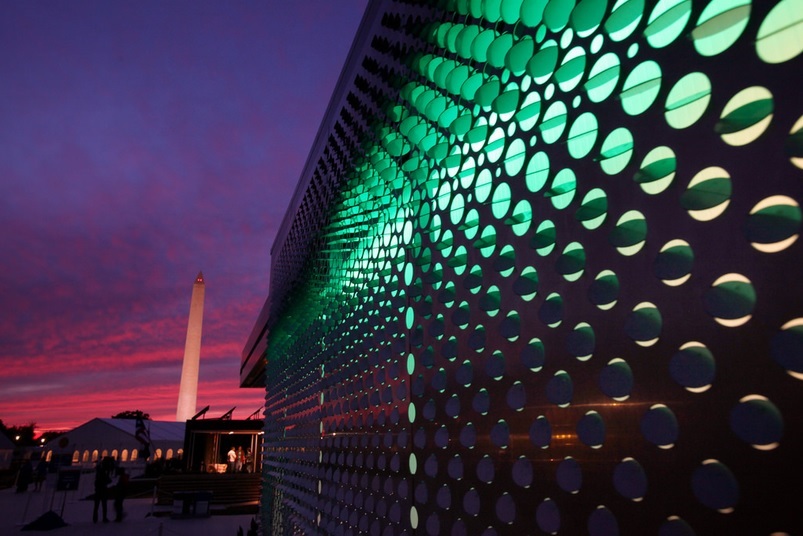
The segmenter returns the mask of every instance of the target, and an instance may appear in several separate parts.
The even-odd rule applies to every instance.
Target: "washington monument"
[[[176,414],[176,420],[182,422],[191,419],[196,413],[197,390],[199,373],[199,367],[205,286],[202,272],[198,273],[193,286],[183,362]]]

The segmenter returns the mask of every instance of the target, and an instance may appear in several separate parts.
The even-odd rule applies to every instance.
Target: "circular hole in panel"
[[[496,516],[502,523],[511,524],[515,521],[516,515],[516,509],[514,499],[506,492],[496,500]]]
[[[490,395],[486,389],[482,388],[477,392],[473,398],[472,403],[472,407],[474,411],[482,415],[486,415],[488,413],[490,406]]]
[[[517,311],[509,311],[500,325],[499,329],[502,336],[509,341],[513,342],[517,340],[520,334],[521,326],[521,321]]]
[[[478,515],[480,510],[480,505],[481,505],[479,493],[473,487],[463,496],[463,508],[467,515],[474,517]]]
[[[784,425],[783,417],[777,407],[768,399],[761,395],[754,394],[743,397],[730,413],[730,426],[734,433],[742,440],[759,450],[771,450],[777,448],[783,435]]]
[[[710,79],[702,72],[693,72],[681,78],[672,88],[667,96],[665,107],[665,117],[667,122],[672,128],[679,129],[687,128],[697,122],[704,114],[710,101],[712,89]]]
[[[710,221],[721,215],[729,205],[732,191],[731,177],[727,171],[719,167],[712,166],[701,171],[693,177],[680,199],[681,206],[686,210],[693,219],[700,221]]]
[[[717,460],[713,459],[708,459],[695,469],[692,475],[692,490],[699,503],[723,513],[732,513],[739,498],[739,487],[738,482],[729,468]]]
[[[783,0],[775,5],[762,22],[757,34],[756,43],[757,54],[765,63],[776,64],[790,60],[803,52],[803,14],[799,0]]]
[[[521,363],[532,371],[537,372],[541,370],[545,362],[545,353],[544,346],[541,340],[537,338],[533,338],[528,343],[521,351],[520,357]]]
[[[558,464],[556,471],[556,480],[559,486],[562,490],[572,494],[578,493],[582,485],[582,471],[578,462],[570,456],[568,456]]]
[[[620,495],[635,502],[641,502],[646,494],[648,482],[646,474],[643,468],[639,462],[631,457],[626,457],[614,468],[613,481],[614,487]]]
[[[556,262],[556,271],[568,281],[573,282],[578,280],[583,275],[586,261],[586,255],[583,246],[578,242],[572,242],[566,246]]]
[[[478,325],[472,332],[469,336],[468,343],[469,347],[477,352],[481,352],[485,349],[486,339],[486,332],[484,326]]]
[[[455,480],[461,480],[463,477],[463,463],[461,457],[456,453],[449,461],[447,467],[447,472],[450,477]]]
[[[581,0],[577,5],[572,12],[570,22],[571,26],[579,37],[585,38],[594,33],[601,23],[606,11],[606,0]]]
[[[634,383],[632,370],[626,361],[620,358],[614,358],[608,362],[606,366],[601,370],[599,378],[599,385],[602,392],[607,396],[616,401],[623,401],[628,399],[631,393]]]
[[[605,221],[607,214],[608,202],[606,193],[601,188],[595,188],[586,193],[578,209],[575,214],[575,219],[581,223],[583,227],[589,230],[593,230],[599,228]]]
[[[638,115],[646,111],[653,103],[657,97],[660,90],[662,75],[660,66],[652,60],[648,60],[636,66],[627,77],[620,92],[621,103],[624,110],[627,114],[633,116]]]
[[[548,382],[546,388],[547,399],[550,403],[559,407],[569,407],[573,396],[573,382],[567,371],[561,370],[556,372]]]
[[[501,294],[498,287],[492,284],[488,289],[485,295],[480,297],[479,304],[480,309],[486,312],[491,317],[495,316],[499,311],[501,300]]]
[[[470,422],[460,431],[460,439],[461,445],[467,448],[471,449],[475,447],[477,439],[477,434],[475,426]]]
[[[548,448],[550,444],[552,435],[550,423],[545,416],[541,415],[534,420],[530,428],[529,433],[531,443],[537,447],[544,449]]]
[[[545,197],[549,198],[552,204],[556,209],[561,210],[569,206],[573,200],[576,192],[577,179],[573,171],[568,168],[564,168],[555,175],[550,190],[544,193]]]
[[[505,224],[510,225],[513,232],[516,236],[524,236],[529,230],[532,220],[532,209],[529,201],[522,199],[516,204],[510,217],[505,220]]]
[[[723,52],[736,42],[748,24],[751,10],[751,0],[712,0],[703,10],[691,35],[695,48],[700,55],[707,56],[713,56]]]
[[[730,273],[722,276],[715,281],[705,294],[703,298],[706,311],[720,324],[727,327],[738,327],[751,320],[756,300],[756,292],[750,280],[740,274]]]
[[[592,357],[595,347],[596,337],[593,329],[588,323],[582,322],[575,326],[573,330],[567,336],[566,346],[569,353],[580,361],[587,361]]]
[[[560,511],[556,503],[549,498],[545,498],[538,506],[536,510],[536,522],[539,528],[543,531],[550,534],[557,534],[560,529],[561,525]]]
[[[677,516],[669,516],[659,529],[658,536],[695,536],[695,532],[687,522]]]
[[[473,366],[470,360],[465,360],[457,371],[456,374],[456,380],[458,384],[464,387],[467,387],[471,385],[473,378]]]
[[[592,410],[583,415],[578,422],[576,428],[578,437],[582,443],[594,449],[600,449],[605,441],[606,431],[604,421],[599,413]]]
[[[510,432],[509,427],[506,421],[501,419],[492,427],[490,435],[491,443],[498,448],[505,449],[509,446],[510,436]]]
[[[536,269],[529,266],[523,269],[521,274],[514,282],[513,287],[513,291],[525,301],[531,301],[536,296],[538,288],[538,275]]]
[[[610,233],[608,238],[611,245],[615,246],[619,253],[625,256],[632,256],[639,252],[643,247],[646,241],[647,229],[647,223],[642,213],[638,211],[633,210],[627,212],[620,217],[614,228]]]
[[[472,208],[467,211],[463,224],[460,226],[460,230],[463,231],[467,239],[470,240],[474,239],[479,230],[478,224],[479,222],[479,214],[477,210]]]
[[[543,323],[552,328],[558,327],[562,321],[564,310],[563,299],[558,293],[551,293],[545,300],[539,309],[539,318]]]
[[[528,459],[521,455],[512,466],[512,477],[515,484],[523,488],[529,488],[533,480],[533,469],[532,464]]]
[[[553,250],[555,246],[556,234],[556,229],[554,223],[550,220],[543,220],[538,226],[535,234],[531,242],[531,247],[533,247],[539,255],[544,256],[549,255]]]
[[[477,464],[476,469],[477,478],[482,482],[489,484],[493,482],[495,474],[494,461],[489,455],[484,455]]]
[[[658,340],[660,335],[663,323],[661,313],[655,305],[649,302],[642,302],[634,307],[626,319],[624,329],[626,334],[640,346],[647,347],[654,345]]]
[[[520,172],[524,165],[526,156],[526,144],[519,138],[512,140],[507,150],[504,163],[505,169],[505,173],[509,176],[514,176]]]
[[[694,262],[694,254],[687,241],[676,239],[668,242],[663,246],[657,256],[653,265],[655,275],[665,284],[669,286],[678,286],[684,283],[691,277],[691,273]]]
[[[507,390],[506,400],[509,407],[515,411],[522,411],[526,403],[526,391],[523,384],[519,381],[517,381]]]
[[[613,512],[603,505],[599,505],[590,515],[587,525],[590,536],[615,536],[619,534],[619,527],[618,522]]]
[[[500,159],[504,151],[506,141],[506,137],[504,131],[501,127],[498,127],[492,131],[488,139],[488,142],[484,149],[486,152],[489,162],[494,163]]]
[[[752,86],[741,91],[732,97],[725,106],[714,129],[727,144],[734,146],[743,146],[754,141],[765,132],[773,118],[774,104],[773,96],[766,88],[759,86]]]
[[[744,229],[746,237],[754,248],[765,253],[775,253],[788,248],[798,239],[802,217],[799,203],[788,196],[776,195],[764,199],[758,203],[751,209]]]
[[[598,123],[596,117],[591,112],[586,112],[577,117],[569,130],[567,143],[569,154],[574,158],[578,159],[583,158],[589,154],[593,147],[596,141],[598,133]]]
[[[661,0],[654,6],[643,34],[652,48],[663,48],[675,41],[683,32],[690,18],[692,7],[692,0]]]
[[[541,97],[539,93],[535,91],[530,91],[525,97],[514,117],[520,128],[525,132],[530,131],[538,122],[540,116],[541,106]]]
[[[640,424],[640,429],[644,438],[648,441],[663,449],[669,449],[673,447],[678,438],[679,430],[677,419],[671,409],[663,404],[655,404],[649,408],[647,412],[643,415]]]
[[[604,30],[613,41],[618,42],[625,39],[632,34],[638,25],[643,15],[644,9],[644,0],[617,0],[614,4],[611,13],[606,21],[604,25]]]
[[[799,380],[803,380],[803,318],[796,318],[784,324],[779,332],[774,335],[771,342],[771,354],[776,363],[783,367],[791,376]]]
[[[528,62],[534,53],[534,40],[529,36],[524,36],[510,48],[505,59],[505,65],[514,75],[519,76],[524,73]]]
[[[547,109],[539,125],[539,129],[541,133],[543,141],[548,144],[555,143],[561,136],[565,129],[567,121],[567,106],[561,101],[554,101]]]
[[[479,238],[473,243],[474,247],[478,249],[480,253],[483,257],[488,258],[493,254],[496,247],[497,239],[496,229],[491,225],[489,225],[483,228]]]
[[[548,155],[544,152],[536,152],[528,163],[525,174],[525,179],[527,188],[530,192],[535,193],[539,192],[546,184],[549,176],[550,164]],[[479,198],[478,201],[482,202]]]
[[[669,365],[670,374],[674,381],[692,393],[701,393],[711,388],[716,371],[716,365],[713,355],[705,345],[699,342],[693,341],[681,346],[678,352],[673,355]]]
[[[676,167],[676,159],[675,154],[669,147],[663,146],[659,146],[649,152],[642,161],[641,166],[634,176],[634,180],[638,183],[643,191],[650,195],[656,195],[666,190],[670,185],[675,177]]]
[[[596,103],[602,102],[612,94],[619,80],[621,68],[621,64],[617,55],[610,51],[602,56],[595,62],[590,71],[584,86],[590,100]]]
[[[558,43],[551,39],[544,42],[538,47],[538,52],[528,61],[526,71],[534,80],[537,84],[542,85],[546,83],[553,75],[558,61],[559,53]]]
[[[483,169],[478,175],[474,190],[476,200],[480,203],[484,203],[487,201],[491,194],[493,182],[493,178],[491,172],[487,169]]]
[[[510,209],[511,201],[511,190],[509,185],[505,182],[500,182],[495,189],[492,197],[491,206],[492,212],[495,218],[500,219],[504,219]]]
[[[560,66],[555,73],[555,79],[561,91],[568,92],[577,87],[585,74],[586,62],[586,52],[580,45],[569,50],[563,58]]]
[[[600,152],[600,165],[605,173],[609,175],[613,175],[622,171],[628,165],[633,153],[633,137],[628,129],[621,127],[611,132],[603,142]]]

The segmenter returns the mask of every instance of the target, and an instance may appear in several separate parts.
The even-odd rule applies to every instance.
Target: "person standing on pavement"
[[[227,453],[227,472],[232,473],[235,471],[235,465],[237,458],[237,454],[233,445]]]
[[[118,467],[116,470],[116,483],[113,489],[115,516],[115,522],[121,522],[125,516],[123,508],[123,503],[126,495],[128,482],[129,482],[129,476],[123,467]]]
[[[93,523],[98,523],[98,513],[99,507],[102,507],[103,523],[108,522],[107,511],[108,487],[111,482],[108,465],[105,458],[98,463],[96,469],[94,485],[94,496]]]

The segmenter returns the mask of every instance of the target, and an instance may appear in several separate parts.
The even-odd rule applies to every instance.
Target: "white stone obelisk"
[[[202,272],[198,273],[193,286],[181,378],[177,405],[176,420],[182,422],[191,419],[196,413],[197,394],[203,314],[205,286]]]

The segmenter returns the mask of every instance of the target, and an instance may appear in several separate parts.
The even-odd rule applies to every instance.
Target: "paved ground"
[[[121,523],[111,522],[93,524],[92,519],[93,502],[79,499],[88,495],[82,487],[78,492],[54,492],[52,487],[43,487],[42,491],[16,494],[13,489],[0,490],[0,535],[34,534],[38,532],[22,531],[23,527],[36,520],[49,511],[54,511],[69,525],[46,532],[55,536],[113,535],[118,536],[203,536],[207,535],[236,536],[240,526],[246,534],[253,515],[214,515],[203,518],[171,518],[171,507],[153,507],[151,499],[127,499],[124,506],[127,515]],[[113,519],[113,504],[109,501],[109,516]]]

